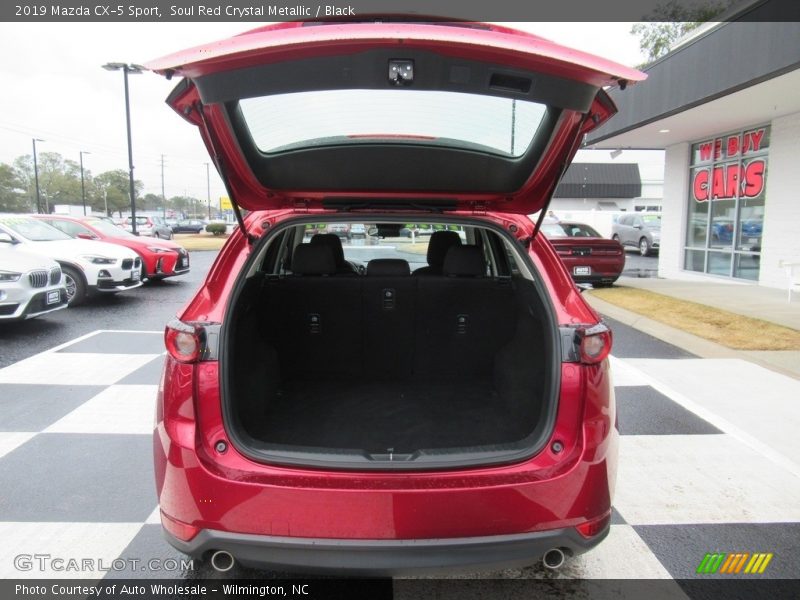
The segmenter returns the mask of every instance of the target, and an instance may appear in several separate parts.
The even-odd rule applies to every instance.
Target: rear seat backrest
[[[268,334],[280,357],[281,371],[284,377],[307,379],[351,378],[360,375],[363,337],[360,277],[335,277],[336,268],[331,249],[324,245],[301,244],[296,247],[292,259],[293,275],[267,283],[267,309],[273,313],[267,317],[273,328]]]
[[[496,352],[513,338],[516,317],[512,288],[509,281],[486,277],[486,265],[481,248],[474,246],[457,246],[449,250],[443,268],[445,276],[418,278],[418,296],[415,336],[416,353],[414,371],[422,377],[433,378],[440,374],[482,377],[492,372]]]
[[[400,259],[373,259],[368,263],[367,274],[362,283],[362,296],[364,323],[364,376],[373,379],[393,380],[410,378],[412,374],[414,347],[414,317],[416,305],[416,280],[410,276],[410,268],[407,261]]]

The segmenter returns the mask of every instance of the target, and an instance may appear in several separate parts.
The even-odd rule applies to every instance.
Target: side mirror
[[[19,242],[15,239],[9,234],[4,232],[0,232],[0,242],[2,243],[6,243],[11,244],[13,245],[18,243]]]
[[[78,232],[77,237],[81,239],[94,240],[98,237],[94,235],[89,233],[79,233]]]
[[[637,224],[633,226],[635,227],[633,228],[640,230],[644,227],[643,226],[642,224]]]

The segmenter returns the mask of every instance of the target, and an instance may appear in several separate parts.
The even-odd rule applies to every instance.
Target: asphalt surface
[[[658,255],[643,257],[636,250],[626,249],[626,260],[623,275],[627,276],[644,278],[649,277],[657,277],[658,265]]]
[[[145,283],[136,289],[116,294],[98,296],[77,307],[72,307],[30,320],[17,323],[0,323],[0,364],[1,368],[92,331],[106,329],[162,330],[191,297],[203,280],[217,254],[217,251],[197,251],[189,253],[191,268],[189,273],[165,280]]]

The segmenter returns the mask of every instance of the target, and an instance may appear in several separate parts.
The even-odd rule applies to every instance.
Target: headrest
[[[313,245],[324,245],[330,248],[332,251],[336,267],[341,266],[345,261],[344,252],[340,238],[335,234],[323,234],[319,233],[312,236],[310,242]]]
[[[427,264],[435,269],[441,269],[444,263],[445,258],[449,249],[455,246],[460,246],[462,242],[460,236],[454,231],[436,231],[431,235],[427,251]]]
[[[292,264],[292,272],[297,275],[330,275],[336,273],[336,267],[332,251],[327,245],[322,245],[300,244],[295,249],[293,253]]]
[[[410,276],[410,267],[408,261],[401,259],[396,259],[386,258],[384,259],[373,259],[368,262],[367,267],[367,276]]]
[[[482,251],[479,247],[473,245],[453,246],[446,255],[443,267],[443,274],[449,276],[464,276],[481,277],[486,274],[486,265]]]

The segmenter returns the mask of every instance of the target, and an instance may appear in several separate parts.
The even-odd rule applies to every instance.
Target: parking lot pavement
[[[619,472],[611,534],[596,550],[570,561],[556,574],[539,566],[475,576],[517,578],[692,578],[706,552],[772,552],[774,556],[762,578],[797,577],[800,530],[800,471],[789,430],[797,430],[796,415],[777,388],[800,398],[797,382],[752,365],[745,371],[735,364],[712,364],[620,324],[613,324],[617,343],[612,360],[621,436]],[[64,576],[71,577],[273,577],[281,575],[236,567],[224,576],[199,563],[170,573],[159,569],[171,559],[183,558],[161,538],[151,464],[151,437],[154,403],[163,355],[161,331],[96,331],[0,369],[0,480],[6,483],[0,506],[0,578]],[[53,557],[103,559],[88,571],[18,571],[13,558],[20,554],[47,554]],[[754,388],[737,378],[760,382],[765,392],[747,400]],[[707,367],[725,391],[715,396]],[[116,564],[126,567],[121,571],[96,569]],[[137,563],[113,563],[115,558],[136,559]]]

